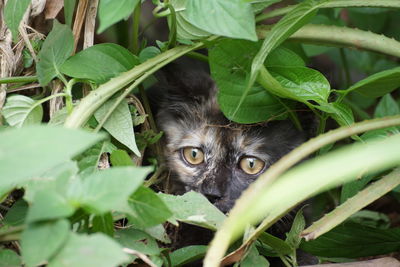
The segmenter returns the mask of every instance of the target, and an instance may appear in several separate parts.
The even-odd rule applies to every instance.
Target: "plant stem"
[[[138,55],[139,53],[139,32],[141,8],[141,2],[139,1],[134,10],[133,17],[133,22],[132,45],[132,50],[133,54]]]
[[[0,84],[15,83],[27,83],[34,82],[38,81],[38,80],[37,76],[19,76],[15,77],[8,77],[0,78]]]
[[[208,63],[209,61],[208,56],[202,54],[197,52],[189,52],[186,56],[194,59]]]
[[[168,48],[171,48],[176,46],[177,30],[177,28],[176,23],[177,25],[176,17],[176,13],[174,7],[171,5],[173,4],[168,4],[168,8],[170,11],[170,30],[169,35]]]
[[[340,48],[339,51],[340,51],[340,55],[343,66],[343,70],[345,75],[345,88],[349,88],[350,84],[352,83],[351,80],[350,71],[348,66],[348,62],[346,57],[345,52],[343,48]]]

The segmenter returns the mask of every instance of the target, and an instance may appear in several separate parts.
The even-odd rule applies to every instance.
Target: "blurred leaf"
[[[64,0],[64,12],[65,22],[71,29],[72,27],[72,21],[75,8],[76,2],[76,0]]]
[[[121,0],[117,1],[111,0],[100,0],[99,7],[98,16],[100,23],[97,33],[102,33],[106,29],[112,25],[123,19],[126,19],[134,10],[137,4],[140,4],[140,0]]]
[[[3,179],[0,179],[0,195],[25,182],[39,175],[57,165],[66,161],[80,153],[90,146],[104,138],[104,135],[89,133],[82,130],[74,130],[70,129],[45,126],[28,126],[20,129],[9,129],[0,131],[0,140],[4,140],[0,145],[0,172]],[[22,168],[17,166],[25,166]]]
[[[118,150],[120,149],[113,151],[110,156],[110,159],[112,166],[134,166],[134,165],[131,158],[128,153],[124,150]]]
[[[373,31],[371,32],[381,33],[385,26],[388,18],[388,13],[389,9],[383,8],[363,7],[361,8],[351,8],[347,9],[348,13],[349,20],[354,27],[364,30]]]
[[[264,0],[258,1],[256,0],[251,2],[253,11],[255,13],[257,13],[263,10],[269,6],[273,4],[282,1],[280,0]]]
[[[7,121],[10,126],[19,127],[26,125],[38,124],[41,123],[43,116],[43,109],[41,104],[36,104],[38,102],[26,96],[22,95],[13,95],[8,97],[7,96],[7,101],[3,108],[2,114]]]
[[[151,167],[116,167],[108,169],[102,171],[96,172],[87,177],[83,180],[81,192],[74,192],[72,199],[84,207],[89,209],[93,213],[100,215],[112,210],[124,211],[126,209],[129,196],[140,186],[147,175],[152,169]]]
[[[385,70],[374,74],[356,83],[346,90],[348,92],[355,91],[363,95],[370,97],[379,97],[387,94],[400,87],[400,67],[399,67],[388,70]]]
[[[21,199],[14,203],[12,207],[9,210],[2,221],[3,224],[10,226],[16,226],[21,225],[24,223],[26,215],[27,215],[28,207],[29,207],[27,202]]]
[[[66,107],[63,107],[55,112],[48,123],[49,125],[62,126],[64,123],[69,114],[68,115],[68,111]]]
[[[115,232],[115,239],[123,246],[140,252],[147,255],[160,255],[160,250],[156,241],[156,240],[146,233],[140,230],[129,228],[125,229],[119,230]]]
[[[19,29],[18,29],[21,21],[28,7],[31,2],[31,0],[8,0],[5,5],[4,10],[4,20],[10,30],[11,31],[14,43],[17,43],[19,34]]]
[[[315,240],[302,243],[300,248],[303,250],[316,256],[331,257],[357,258],[362,257],[386,254],[400,250],[400,228],[386,229],[377,229],[358,224],[350,223],[348,222],[337,227]]]
[[[201,226],[208,229],[215,230],[221,226],[224,219],[225,219],[225,215],[207,200],[208,199],[199,193],[192,191],[180,196],[177,196],[159,193],[160,197],[171,211],[172,211],[174,219],[190,224]]]
[[[108,212],[103,215],[99,215],[95,216],[94,217],[92,221],[92,227],[91,231],[94,232],[101,232],[111,237],[115,236],[114,235],[114,224],[112,214],[109,212]]]
[[[43,86],[47,85],[52,79],[60,74],[60,68],[61,66],[71,54],[73,52],[74,42],[73,35],[71,29],[66,25],[61,24],[56,20],[54,20],[53,28],[47,37],[42,46],[42,48],[38,54],[38,59],[39,61],[36,66],[37,73],[40,84]]]
[[[136,144],[135,139],[134,130],[131,115],[127,101],[124,99],[117,107],[112,113],[102,127],[107,130],[113,137],[126,146],[134,153],[140,158],[141,154]],[[105,116],[109,110],[116,102],[117,98],[108,101],[97,110],[94,115],[97,121],[100,122]]]
[[[194,0],[189,0],[186,5],[186,12],[188,21],[192,24],[208,32],[218,35],[241,39],[247,39],[253,41],[257,40],[255,29],[255,21],[253,12],[250,4],[240,0],[216,0],[212,1]]]
[[[375,228],[386,229],[390,228],[391,222],[391,221],[388,215],[379,212],[367,210],[361,210],[349,217],[349,220],[355,223],[361,224],[367,226]]]
[[[122,251],[122,247],[112,239],[103,234],[97,233],[89,236],[85,235],[79,235],[72,232],[67,242],[61,250],[49,262],[48,267],[70,266],[79,267],[85,267],[89,266],[104,267],[117,266],[128,261],[129,257]]]
[[[64,219],[52,222],[29,224],[27,228],[23,232],[21,236],[21,246],[22,256],[25,263],[27,267],[40,265],[44,264],[59,250],[68,238],[70,225],[68,221]]]
[[[17,253],[12,250],[8,249],[1,249],[0,252],[0,267],[20,267],[22,264],[20,257]]]
[[[171,241],[163,225],[164,224],[160,224],[155,226],[143,229],[142,230],[154,238],[164,243],[169,244],[171,243]]]
[[[142,63],[160,54],[162,52],[156,47],[154,46],[150,46],[145,48],[139,53],[139,59],[141,63]]]
[[[56,219],[71,216],[75,210],[67,201],[63,196],[55,192],[42,190],[41,192],[37,192],[34,197],[32,205],[29,209],[26,219],[28,223],[32,222],[45,220]]]
[[[171,265],[175,267],[183,266],[183,265],[202,258],[205,254],[207,249],[207,246],[203,245],[190,245],[192,246],[187,246],[176,250],[172,252],[169,256],[171,261]]]
[[[92,46],[82,51],[71,57],[62,64],[61,68],[61,72],[69,76],[76,78],[87,79],[99,84],[105,83],[105,82],[123,72],[127,71],[140,63],[138,58],[125,48],[116,44],[110,43],[104,43]]]
[[[305,219],[303,215],[303,209],[300,209],[297,213],[294,219],[292,226],[290,230],[286,235],[286,239],[285,242],[293,249],[297,249],[299,246],[301,242],[302,237],[300,235],[303,230],[304,230],[306,223],[305,224]]]
[[[383,96],[376,107],[374,114],[374,118],[379,118],[387,116],[391,116],[400,114],[400,108],[397,103],[390,94],[385,94],[387,95]]]
[[[270,266],[269,262],[264,257],[260,255],[256,247],[254,246],[252,246],[249,250],[249,251],[246,257],[241,261],[240,266],[241,267],[250,267],[261,266],[266,267]]]
[[[259,47],[259,44],[247,41],[239,40],[225,39],[217,44],[213,49],[209,51],[209,55],[211,74],[215,81],[219,89],[218,94],[218,102],[223,113],[231,120],[241,123],[253,123],[263,121],[282,114],[285,110],[278,100],[260,86],[254,86],[250,89],[249,93],[243,102],[241,107],[234,116],[232,116],[240,101],[249,71],[249,66],[252,55],[256,53]],[[270,61],[280,63],[278,57],[273,57],[276,59]]]
[[[374,177],[374,175],[366,175],[368,176],[364,176],[359,179],[350,182],[343,185],[341,191],[340,199],[340,203],[344,202],[355,195],[361,190],[365,187],[365,185],[369,183]],[[386,135],[385,138],[387,137]]]
[[[164,222],[171,217],[172,213],[156,193],[155,193],[150,189],[146,187],[141,186],[129,199],[128,203],[132,211],[129,215],[129,221],[137,227],[142,228],[146,228],[157,225]]]

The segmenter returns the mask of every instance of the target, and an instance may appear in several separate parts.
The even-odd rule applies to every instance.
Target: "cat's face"
[[[214,83],[207,77],[203,77],[193,89],[188,84],[179,84],[180,88],[172,88],[165,102],[158,115],[158,124],[165,134],[166,149],[165,154],[167,165],[170,171],[175,190],[178,194],[192,190],[202,193],[215,205],[224,212],[229,211],[243,190],[270,166],[274,162],[303,141],[302,133],[297,132],[289,122],[272,122],[266,125],[241,125],[228,121],[223,115],[218,106],[216,99],[216,89]]]

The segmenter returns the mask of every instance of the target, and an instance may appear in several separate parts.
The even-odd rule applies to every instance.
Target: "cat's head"
[[[174,185],[175,193],[182,193],[192,190],[202,193],[215,205],[224,212],[230,211],[235,201],[248,186],[274,162],[304,141],[304,135],[295,129],[290,121],[276,121],[264,124],[254,125],[241,125],[227,120],[219,109],[216,99],[217,88],[208,75],[201,73],[188,74],[183,73],[179,80],[175,80],[164,88],[165,96],[157,116],[158,125],[165,134],[165,158]]]

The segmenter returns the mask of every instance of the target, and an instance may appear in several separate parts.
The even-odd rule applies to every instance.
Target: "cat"
[[[171,188],[172,193],[181,194],[192,190],[203,194],[212,203],[223,212],[227,213],[232,207],[243,191],[277,160],[307,139],[307,134],[296,129],[289,120],[279,121],[273,121],[257,124],[246,125],[233,122],[225,117],[219,107],[217,100],[217,88],[215,83],[206,72],[187,72],[175,68],[169,69],[164,77],[164,86],[159,86],[158,90],[153,95],[153,103],[155,94],[158,104],[158,111],[156,118],[158,126],[164,133],[164,154],[167,168],[170,172]]]

